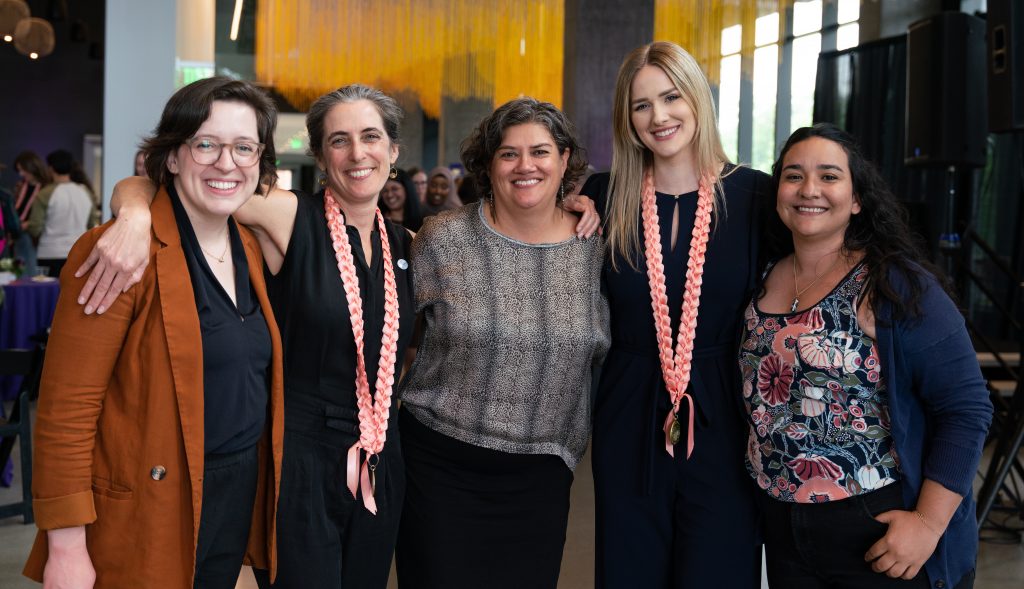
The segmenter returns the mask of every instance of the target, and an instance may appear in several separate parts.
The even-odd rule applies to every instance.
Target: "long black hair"
[[[893,319],[918,316],[920,312],[920,298],[924,288],[921,272],[929,272],[950,295],[949,290],[942,273],[926,258],[920,236],[910,230],[906,210],[893,194],[875,166],[865,158],[853,137],[831,123],[819,123],[813,126],[799,128],[788,138],[772,168],[772,185],[776,200],[785,157],[794,145],[811,138],[821,138],[838,144],[847,155],[854,195],[860,203],[861,211],[852,216],[845,231],[842,249],[844,253],[863,252],[868,275],[862,293],[876,310],[883,300],[891,304]],[[769,231],[771,246],[779,258],[793,251],[791,234],[775,213]],[[891,277],[895,271],[905,276],[909,291],[903,295],[892,286]]]
[[[414,184],[411,179],[411,175],[399,168],[394,168],[397,175],[395,178],[389,178],[388,181],[392,181],[400,183],[407,194],[403,206],[403,218],[401,225],[411,231],[415,232],[419,230],[423,221],[418,194]],[[389,209],[382,198],[378,200],[378,205],[381,210],[386,212]]]

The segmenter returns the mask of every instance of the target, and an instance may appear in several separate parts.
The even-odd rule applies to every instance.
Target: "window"
[[[779,32],[779,14],[775,12],[757,18],[755,22],[755,47],[754,52],[752,137],[751,166],[763,171],[769,171],[775,156],[775,124],[779,50],[778,46]]]
[[[741,67],[742,25],[735,25],[723,29],[721,37],[721,48],[719,97],[719,129],[724,149],[728,157],[733,161],[738,161]]]

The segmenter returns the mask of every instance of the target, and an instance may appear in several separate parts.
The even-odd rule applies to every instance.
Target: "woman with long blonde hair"
[[[609,251],[604,273],[611,311],[612,345],[603,370],[594,408],[593,457],[596,497],[597,587],[758,587],[760,582],[760,547],[751,485],[743,468],[745,430],[734,393],[741,387],[734,362],[740,321],[757,276],[758,208],[769,192],[768,175],[730,163],[722,147],[710,87],[694,58],[674,43],[656,42],[634,50],[625,59],[618,74],[613,107],[614,150],[611,173],[592,176],[582,191],[603,206]]]

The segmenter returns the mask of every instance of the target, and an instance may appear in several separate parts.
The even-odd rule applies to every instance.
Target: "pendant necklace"
[[[399,331],[399,308],[396,282],[388,236],[383,217],[378,208],[375,213],[381,242],[385,297],[383,333],[374,396],[370,396],[364,353],[364,324],[359,284],[343,215],[329,188],[324,193],[325,214],[339,271],[346,297],[356,349],[356,386],[355,390],[359,422],[359,440],[348,450],[347,465],[347,486],[355,499],[357,488],[361,489],[365,508],[373,514],[377,513],[375,498],[376,471],[385,442],[393,390]]]
[[[671,324],[667,301],[664,266],[653,176],[653,172],[649,169],[644,176],[641,211],[644,231],[645,251],[660,361],[664,380],[672,402],[672,408],[664,421],[665,450],[674,457],[674,446],[682,439],[682,428],[678,416],[680,404],[685,399],[688,404],[687,459],[691,455],[694,443],[694,405],[692,397],[688,392],[692,363],[692,358],[703,273],[713,205],[713,177],[707,174],[701,178],[699,184],[696,216],[691,238],[680,324],[675,350],[672,349]]]
[[[799,297],[818,282],[822,277],[830,272],[837,264],[841,256],[838,255],[832,264],[821,274],[816,274],[814,279],[802,289],[798,288],[797,277],[796,256],[794,251],[792,263],[794,288],[795,295],[791,305],[790,312],[796,313],[799,303]]]

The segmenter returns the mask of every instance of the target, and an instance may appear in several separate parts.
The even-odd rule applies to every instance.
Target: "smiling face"
[[[655,160],[672,161],[680,157],[685,157],[692,153],[696,127],[694,114],[684,97],[661,68],[651,65],[646,65],[640,69],[634,77],[630,87],[631,122],[633,130],[645,147],[653,152]]]
[[[322,156],[317,160],[318,165],[326,171],[329,187],[338,198],[355,203],[363,203],[376,200],[389,177],[390,167],[398,158],[398,147],[392,143],[386,133],[383,120],[376,106],[368,100],[358,100],[354,102],[342,102],[332,107],[324,119]]]
[[[381,192],[381,199],[386,208],[391,211],[399,211],[404,205],[407,197],[405,189],[401,182],[393,179],[389,179]]]
[[[501,144],[495,152],[489,172],[496,207],[508,209],[529,209],[540,206],[555,206],[560,184],[566,170],[570,152],[566,150],[560,153],[553,137],[546,127],[537,123],[526,123],[505,128]]]
[[[811,137],[792,146],[783,158],[777,198],[777,211],[782,221],[792,232],[795,240],[832,243],[837,248],[841,245],[852,216],[860,212],[861,205],[854,192],[847,154],[838,143],[819,137]]]
[[[231,147],[227,146],[220,150],[219,157],[213,164],[203,165],[196,163],[192,155],[189,145],[183,144],[167,156],[167,168],[174,176],[174,184],[182,203],[192,219],[201,218],[210,221],[224,219],[233,213],[253,195],[258,186],[259,164],[243,167],[238,166],[233,160]],[[252,107],[241,102],[217,100],[212,103],[209,116],[195,133],[194,138],[207,140],[217,144],[233,144],[241,141],[259,143],[256,113]]]
[[[447,178],[440,174],[436,174],[428,180],[426,190],[426,202],[430,205],[435,207],[440,206],[446,202],[451,190],[451,184]]]

